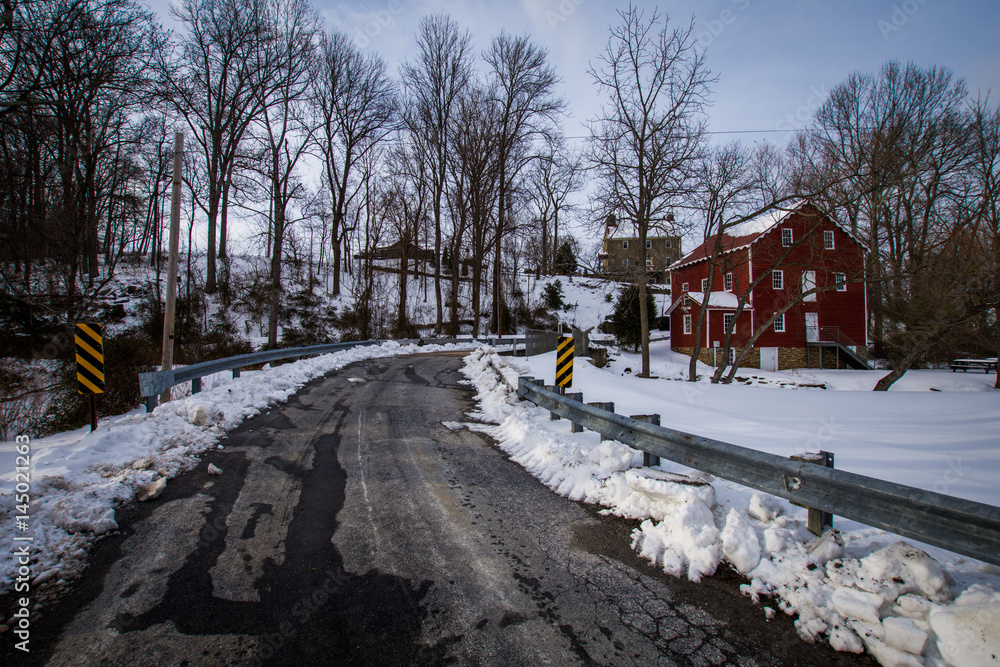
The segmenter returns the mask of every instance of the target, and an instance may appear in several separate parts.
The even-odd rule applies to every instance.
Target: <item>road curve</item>
[[[518,665],[788,665],[869,664],[866,660],[800,642],[786,618],[769,621],[729,583],[718,579],[697,585],[670,577],[648,566],[628,548],[629,522],[598,515],[594,508],[556,496],[506,457],[487,436],[457,425],[473,407],[470,388],[461,385],[461,356],[440,354],[369,360],[314,381],[286,403],[242,424],[192,471],[172,481],[161,499],[120,510],[121,534],[100,542],[91,566],[72,593],[38,619],[31,663],[55,665],[390,665],[429,664]],[[224,470],[220,477],[206,474],[209,462]]]

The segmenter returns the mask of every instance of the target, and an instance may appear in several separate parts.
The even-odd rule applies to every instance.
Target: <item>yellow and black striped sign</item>
[[[76,324],[76,333],[75,337],[78,387],[78,394],[96,394],[105,393],[105,383],[102,328],[99,324],[81,324]]]
[[[559,339],[557,346],[556,369],[556,385],[562,387],[571,387],[573,374],[574,340],[572,336],[564,336]]]

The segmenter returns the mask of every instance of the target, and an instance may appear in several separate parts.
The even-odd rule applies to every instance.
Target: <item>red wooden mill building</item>
[[[869,368],[867,337],[866,286],[862,279],[866,249],[854,235],[809,203],[800,202],[784,210],[775,210],[736,226],[720,238],[707,241],[670,266],[672,303],[669,310],[672,350],[690,355],[693,351],[695,326],[702,308],[708,307],[708,316],[702,330],[700,359],[707,363],[732,363],[737,348],[743,348],[755,330],[789,302],[796,302],[765,329],[740,364],[772,371],[802,367],[825,368]],[[736,320],[729,359],[713,354],[713,348],[723,345],[726,326]],[[712,254],[716,265],[712,285],[708,285]],[[737,313],[740,295],[746,296],[744,311]]]

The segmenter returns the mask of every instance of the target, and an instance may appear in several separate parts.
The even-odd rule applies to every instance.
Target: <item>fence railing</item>
[[[533,378],[521,377],[518,382],[518,396],[574,423],[647,453],[807,506],[1000,566],[1000,508],[802,461],[798,461],[636,420],[585,404],[539,386]]]
[[[871,361],[871,356],[866,346],[857,344],[855,341],[841,331],[839,327],[835,326],[824,326],[819,328],[819,337],[821,341],[826,340],[838,343],[849,349],[866,363],[870,365]]]
[[[292,348],[277,349],[233,356],[194,364],[167,371],[158,371],[139,374],[140,393],[147,411],[150,412],[157,407],[160,394],[176,385],[191,381],[192,394],[201,391],[201,378],[220,372],[231,371],[234,378],[239,377],[242,368],[280,360],[313,356],[341,351],[361,346],[381,345],[386,340],[368,340],[355,342],[336,343]],[[440,338],[405,339],[396,341],[402,344],[444,344],[466,342],[478,342],[500,347],[510,344],[512,353],[516,355],[518,343],[524,343],[524,338],[510,337],[483,337],[475,339]]]

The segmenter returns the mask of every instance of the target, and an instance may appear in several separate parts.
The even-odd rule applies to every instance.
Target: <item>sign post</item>
[[[96,394],[105,393],[105,380],[103,346],[102,326],[98,324],[77,323],[75,338],[77,369],[78,393],[88,395],[91,424],[91,433],[97,429],[96,403]]]
[[[572,386],[574,350],[574,340],[572,336],[561,336],[557,344],[556,367],[556,385],[561,388],[564,389]]]
[[[174,325],[179,246],[179,224],[182,188],[183,134],[176,131],[174,145],[173,182],[169,239],[169,256],[163,328],[161,370],[171,370],[173,361]],[[160,403],[167,403],[171,397],[171,393],[168,388],[161,394]]]

